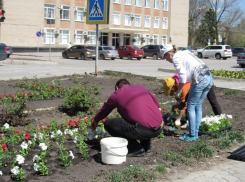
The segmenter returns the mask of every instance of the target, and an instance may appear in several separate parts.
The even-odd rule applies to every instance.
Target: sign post
[[[98,73],[98,56],[99,36],[99,24],[108,24],[109,22],[109,10],[110,0],[88,0],[87,3],[87,9],[86,20],[86,24],[96,24],[96,53],[95,70],[95,74],[97,77]]]
[[[38,38],[38,45],[37,52],[37,56],[38,58],[39,48],[39,39],[42,35],[42,34],[39,30],[37,33],[36,31],[36,35]]]

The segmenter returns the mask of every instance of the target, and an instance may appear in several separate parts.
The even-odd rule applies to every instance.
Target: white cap
[[[165,49],[162,49],[162,56],[163,58],[165,54],[170,51],[174,49],[172,44],[167,44],[165,47]]]

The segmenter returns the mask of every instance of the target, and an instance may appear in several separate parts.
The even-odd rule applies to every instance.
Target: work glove
[[[176,127],[179,127],[181,124],[180,119],[176,119],[175,124]]]

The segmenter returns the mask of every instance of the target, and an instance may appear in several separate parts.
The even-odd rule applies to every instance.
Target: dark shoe
[[[151,151],[150,140],[146,140],[144,141],[140,141],[140,143],[144,148],[146,153],[150,153]]]
[[[127,157],[140,157],[145,155],[145,150],[142,148],[134,152],[132,152],[127,154]]]

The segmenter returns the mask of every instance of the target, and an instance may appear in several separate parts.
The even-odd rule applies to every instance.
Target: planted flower
[[[221,129],[226,127],[230,127],[231,125],[231,121],[232,117],[231,115],[221,114],[222,115],[212,116],[207,116],[203,118],[202,119],[200,129],[200,131],[206,132],[210,132],[217,131]]]

